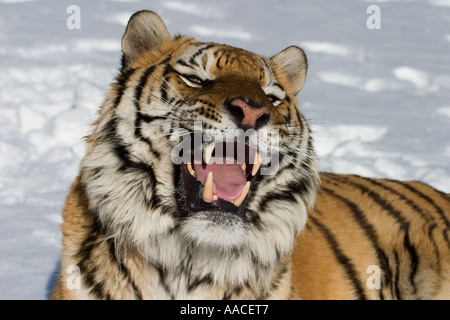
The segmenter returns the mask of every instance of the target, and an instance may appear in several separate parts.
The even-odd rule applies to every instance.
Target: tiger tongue
[[[196,179],[204,185],[209,172],[211,172],[213,177],[213,192],[217,197],[227,201],[232,202],[238,198],[239,198],[243,191],[247,180],[240,165],[236,163],[230,164],[220,164],[212,163],[207,165],[195,164],[193,165],[196,175]]]

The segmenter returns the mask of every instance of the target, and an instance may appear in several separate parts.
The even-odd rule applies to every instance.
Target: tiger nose
[[[234,121],[239,127],[243,129],[247,129],[252,128],[256,130],[267,124],[270,119],[270,113],[269,109],[266,105],[257,103],[251,100],[243,98],[234,98],[225,105],[228,111],[232,117]]]

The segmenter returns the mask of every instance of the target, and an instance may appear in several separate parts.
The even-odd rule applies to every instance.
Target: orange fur
[[[307,226],[299,237],[293,255],[293,282],[300,296],[305,299],[354,299],[359,297],[353,284],[344,261],[353,266],[354,275],[366,299],[398,299],[450,299],[450,248],[444,236],[449,236],[449,229],[445,222],[450,220],[450,200],[447,196],[420,182],[402,182],[345,175],[322,174],[322,188],[316,200],[315,210],[311,212]],[[381,278],[387,275],[380,262],[379,251],[386,255],[391,274],[386,278],[391,282],[382,284],[387,287],[380,290],[367,288],[367,281],[372,274],[366,269],[374,264],[382,269]],[[372,226],[377,239],[376,245],[364,228],[360,217],[351,210],[350,204],[355,204],[368,225]],[[405,244],[405,237],[409,239],[410,245],[417,254],[417,269],[411,283],[412,266],[414,262]]]

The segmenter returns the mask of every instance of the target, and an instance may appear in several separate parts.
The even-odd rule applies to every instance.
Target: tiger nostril
[[[268,107],[264,104],[259,104],[251,100],[246,99],[238,97],[233,99],[225,104],[226,108],[232,117],[234,121],[239,127],[244,129],[249,128],[257,129],[263,126],[269,122],[270,118],[270,112]]]
[[[243,120],[245,115],[244,116],[244,112],[241,107],[233,104],[231,104],[228,106],[228,110],[231,115],[233,118],[233,119],[237,124],[242,123]]]

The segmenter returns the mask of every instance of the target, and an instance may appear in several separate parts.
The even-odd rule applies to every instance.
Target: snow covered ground
[[[150,9],[160,14],[172,34],[179,33],[192,35],[199,39],[230,44],[269,56],[293,44],[303,47],[308,55],[310,67],[306,85],[299,95],[303,111],[313,127],[322,170],[391,178],[421,180],[450,193],[450,0],[309,1],[289,0],[168,1],[164,0],[145,1],[19,0],[0,0],[0,299],[48,299],[56,275],[60,250],[60,213],[69,185],[75,176],[84,148],[82,137],[88,133],[90,124],[109,84],[116,74],[120,61],[120,40],[129,16],[137,10]],[[381,29],[367,29],[366,22],[370,15],[365,11],[374,4],[380,7]],[[66,21],[70,16],[66,10],[71,4],[80,7],[80,29],[68,29]]]

